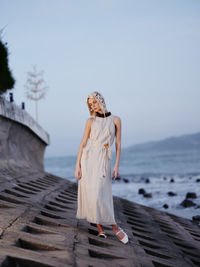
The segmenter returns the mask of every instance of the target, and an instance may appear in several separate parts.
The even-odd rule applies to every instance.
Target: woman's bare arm
[[[114,181],[119,175],[119,165],[120,161],[121,147],[121,119],[119,117],[115,116],[114,121],[116,129],[115,138],[116,157],[116,160],[115,165],[113,171]]]
[[[89,118],[86,122],[85,128],[84,132],[83,137],[80,144],[77,156],[75,172],[75,176],[77,180],[81,179],[82,174],[81,171],[81,160],[83,149],[86,146],[88,138],[89,138],[90,133],[91,129],[91,125],[93,118]]]

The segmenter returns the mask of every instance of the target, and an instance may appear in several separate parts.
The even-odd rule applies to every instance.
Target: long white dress
[[[86,146],[84,147],[81,159],[81,164],[82,176],[80,180],[78,180],[78,202],[76,218],[81,219],[85,219],[92,223],[106,225],[116,224],[114,215],[113,202],[112,190],[111,165],[111,146],[113,143],[115,135],[115,125],[113,120],[114,116],[112,115],[105,117],[95,117],[92,123],[91,128],[90,136]]]

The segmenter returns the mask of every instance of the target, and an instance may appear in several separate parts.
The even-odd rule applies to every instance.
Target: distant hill
[[[126,151],[138,151],[157,150],[179,150],[200,149],[200,131],[199,133],[183,135],[179,136],[173,136],[162,140],[156,141],[152,141],[134,145],[129,147],[125,148]]]

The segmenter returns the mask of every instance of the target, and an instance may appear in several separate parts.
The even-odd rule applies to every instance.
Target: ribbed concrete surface
[[[192,221],[134,203],[120,198],[114,197],[115,216],[118,223],[129,234],[130,242],[126,245],[122,244],[114,235],[111,227],[105,227],[108,237],[107,239],[103,239],[96,236],[97,232],[96,226],[91,224],[84,220],[78,220],[75,218],[77,201],[77,184],[63,179],[48,173],[42,172],[34,172],[23,170],[23,173],[9,172],[6,170],[0,170],[0,250],[0,260],[1,266],[22,266],[41,267],[54,266],[58,267],[69,266],[78,266],[82,267],[87,266],[136,266],[149,267],[154,266],[158,267],[171,266],[177,267],[200,266],[200,227]]]

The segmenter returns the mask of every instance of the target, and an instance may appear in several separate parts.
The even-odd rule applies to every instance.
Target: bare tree
[[[38,101],[43,98],[45,98],[45,95],[48,87],[44,85],[43,75],[44,71],[37,71],[37,69],[36,65],[33,65],[33,70],[29,72],[27,72],[27,79],[25,84],[26,92],[26,97],[34,101],[35,101],[36,119],[37,123],[38,121]]]

